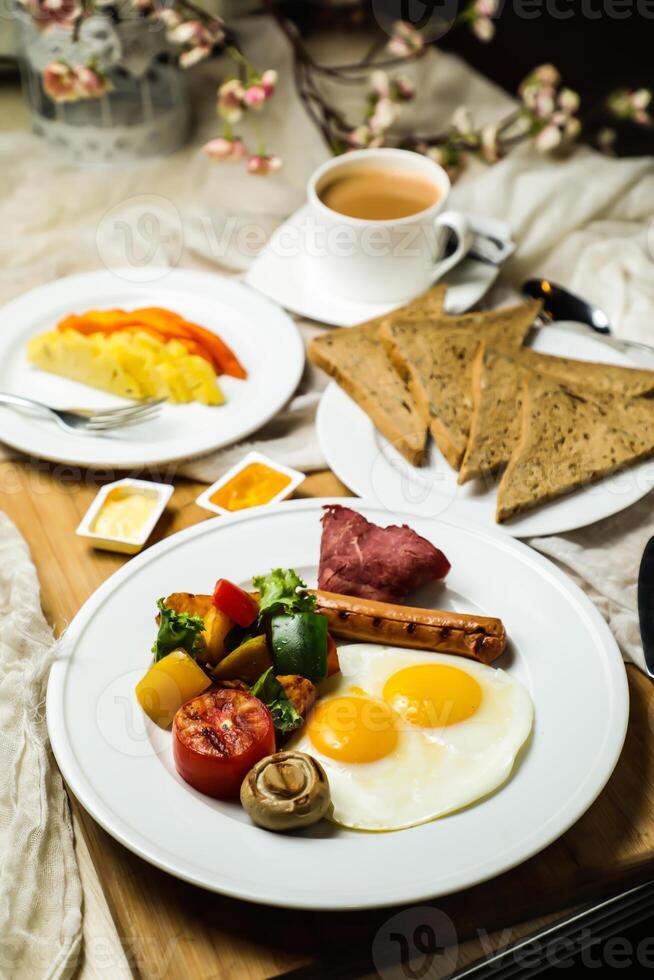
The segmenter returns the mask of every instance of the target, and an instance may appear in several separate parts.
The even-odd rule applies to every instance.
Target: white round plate
[[[419,601],[452,609],[502,616],[511,642],[509,650],[498,663],[526,685],[535,703],[534,731],[509,782],[492,795],[450,816],[407,830],[388,833],[351,832],[324,821],[307,831],[279,836],[253,826],[239,805],[215,801],[192,790],[177,776],[172,760],[170,734],[147,723],[133,695],[134,685],[147,668],[153,639],[155,600],[175,590],[207,593],[220,575],[246,584],[252,575],[277,566],[294,567],[315,585],[320,538],[321,501],[306,499],[212,520],[170,537],[128,563],[102,586],[76,616],[50,678],[47,697],[48,726],[55,756],[70,789],[92,816],[115,838],[149,862],[185,880],[241,899],[289,907],[319,909],[351,909],[417,901],[467,887],[503,872],[547,846],[581,816],[604,786],[618,759],[626,730],[628,698],[625,670],[612,634],[589,599],[557,568],[528,547],[504,535],[442,521],[415,519],[358,501],[348,502],[381,525],[404,519],[444,550],[453,565],[446,586],[422,591]]]
[[[331,382],[321,400],[317,416],[317,432],[320,445],[329,466],[343,483],[360,497],[378,501],[386,507],[428,517],[447,516],[454,520],[496,528],[510,535],[522,538],[557,534],[588,525],[618,512],[636,502],[654,487],[654,459],[646,460],[614,476],[550,502],[499,526],[495,521],[496,481],[490,487],[481,479],[462,486],[457,485],[457,475],[431,440],[427,464],[421,467],[414,467],[380,434],[366,414],[336,383]],[[590,330],[583,334],[553,326],[537,331],[533,348],[543,353],[626,366],[638,366],[625,355],[594,338]]]
[[[28,338],[54,327],[58,320],[72,312],[115,307],[164,306],[216,332],[233,349],[249,373],[246,381],[220,377],[227,404],[213,407],[198,404],[164,405],[159,417],[149,423],[96,436],[62,432],[54,422],[0,406],[0,431],[3,442],[33,456],[74,465],[114,468],[151,466],[198,456],[238,441],[265,424],[289,400],[301,377],[304,364],[304,348],[296,327],[286,313],[251,289],[219,275],[187,270],[164,270],[154,279],[154,270],[146,268],[148,281],[134,282],[134,269],[90,272],[65,278],[32,290],[1,308],[2,326],[0,333],[0,391],[17,393],[57,407],[94,407],[126,404],[124,400],[94,388],[40,371],[27,362],[25,351]]]

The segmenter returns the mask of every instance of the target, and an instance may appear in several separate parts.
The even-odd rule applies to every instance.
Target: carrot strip
[[[202,357],[212,365],[217,374],[224,374],[241,379],[247,378],[247,372],[230,347],[215,333],[193,322],[186,320],[178,314],[161,307],[148,307],[129,311],[117,309],[102,311],[92,310],[80,315],[71,314],[59,322],[57,329],[61,331],[73,329],[85,335],[101,332],[108,334],[125,330],[143,329],[162,342],[172,339],[178,340],[192,353]]]
[[[229,346],[216,334],[190,321],[185,321],[186,325],[191,328],[197,335],[198,340],[211,352],[212,356],[219,366],[222,373],[235,378],[242,379],[247,379],[247,372]]]

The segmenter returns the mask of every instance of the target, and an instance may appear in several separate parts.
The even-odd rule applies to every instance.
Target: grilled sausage
[[[361,642],[370,642],[456,654],[488,664],[500,656],[505,648],[507,635],[500,619],[397,605],[317,590],[315,594],[317,598],[317,610],[328,618],[329,630],[334,636]]]

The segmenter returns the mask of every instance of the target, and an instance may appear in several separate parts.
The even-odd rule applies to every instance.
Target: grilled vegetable
[[[283,684],[273,675],[273,667],[269,667],[258,679],[251,689],[251,693],[260,699],[270,710],[275,728],[283,734],[294,730],[301,726],[303,721],[303,713],[296,708],[294,701],[290,699]]]
[[[196,657],[202,645],[200,636],[204,629],[204,622],[200,616],[185,612],[179,613],[167,606],[162,597],[157,603],[159,610],[159,627],[157,637],[153,645],[152,650],[156,662],[174,650],[180,648],[184,650],[192,657]]]
[[[213,664],[218,663],[227,653],[227,637],[235,625],[225,613],[219,610],[213,605],[212,597],[208,595],[185,593],[172,593],[165,601],[165,606],[178,613],[201,617],[203,624],[203,629],[194,652],[198,659]]]
[[[259,635],[247,640],[226,656],[212,672],[217,682],[226,679],[240,679],[252,685],[267,669],[272,667],[272,659],[265,635]]]
[[[282,674],[299,674],[311,680],[318,680],[327,676],[327,621],[325,617],[314,612],[301,612],[290,615],[276,615],[272,617],[270,624],[271,645],[276,672]]]
[[[330,791],[326,773],[318,761],[307,754],[289,751],[276,753],[261,760],[248,772],[241,787],[240,796],[242,805],[256,824],[270,830],[283,831],[302,828],[314,824],[326,814],[330,806]]]
[[[211,680],[189,654],[184,649],[176,649],[153,664],[136,686],[135,693],[140,705],[153,722],[161,727],[168,727],[172,722],[176,712],[186,701],[199,695],[210,686]]]
[[[247,592],[228,580],[220,578],[216,583],[213,595],[213,603],[214,607],[224,613],[235,623],[240,627],[247,628],[253,624],[259,615],[259,605],[253,597]]]
[[[193,699],[182,706],[175,716],[173,724],[173,751],[176,768],[182,778],[200,792],[221,799],[238,798],[242,780],[253,765],[274,750],[275,738],[271,714],[262,702],[251,694],[237,690],[219,690],[209,692]]]

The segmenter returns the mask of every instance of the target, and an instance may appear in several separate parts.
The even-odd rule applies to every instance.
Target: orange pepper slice
[[[212,364],[217,373],[243,379],[247,378],[247,372],[229,346],[211,331],[165,308],[148,307],[126,312],[120,309],[104,310],[91,310],[81,315],[72,314],[60,321],[56,327],[60,331],[73,329],[85,335],[101,332],[109,334],[117,331],[142,329],[164,342],[170,339],[177,339],[192,353],[202,357]]]

